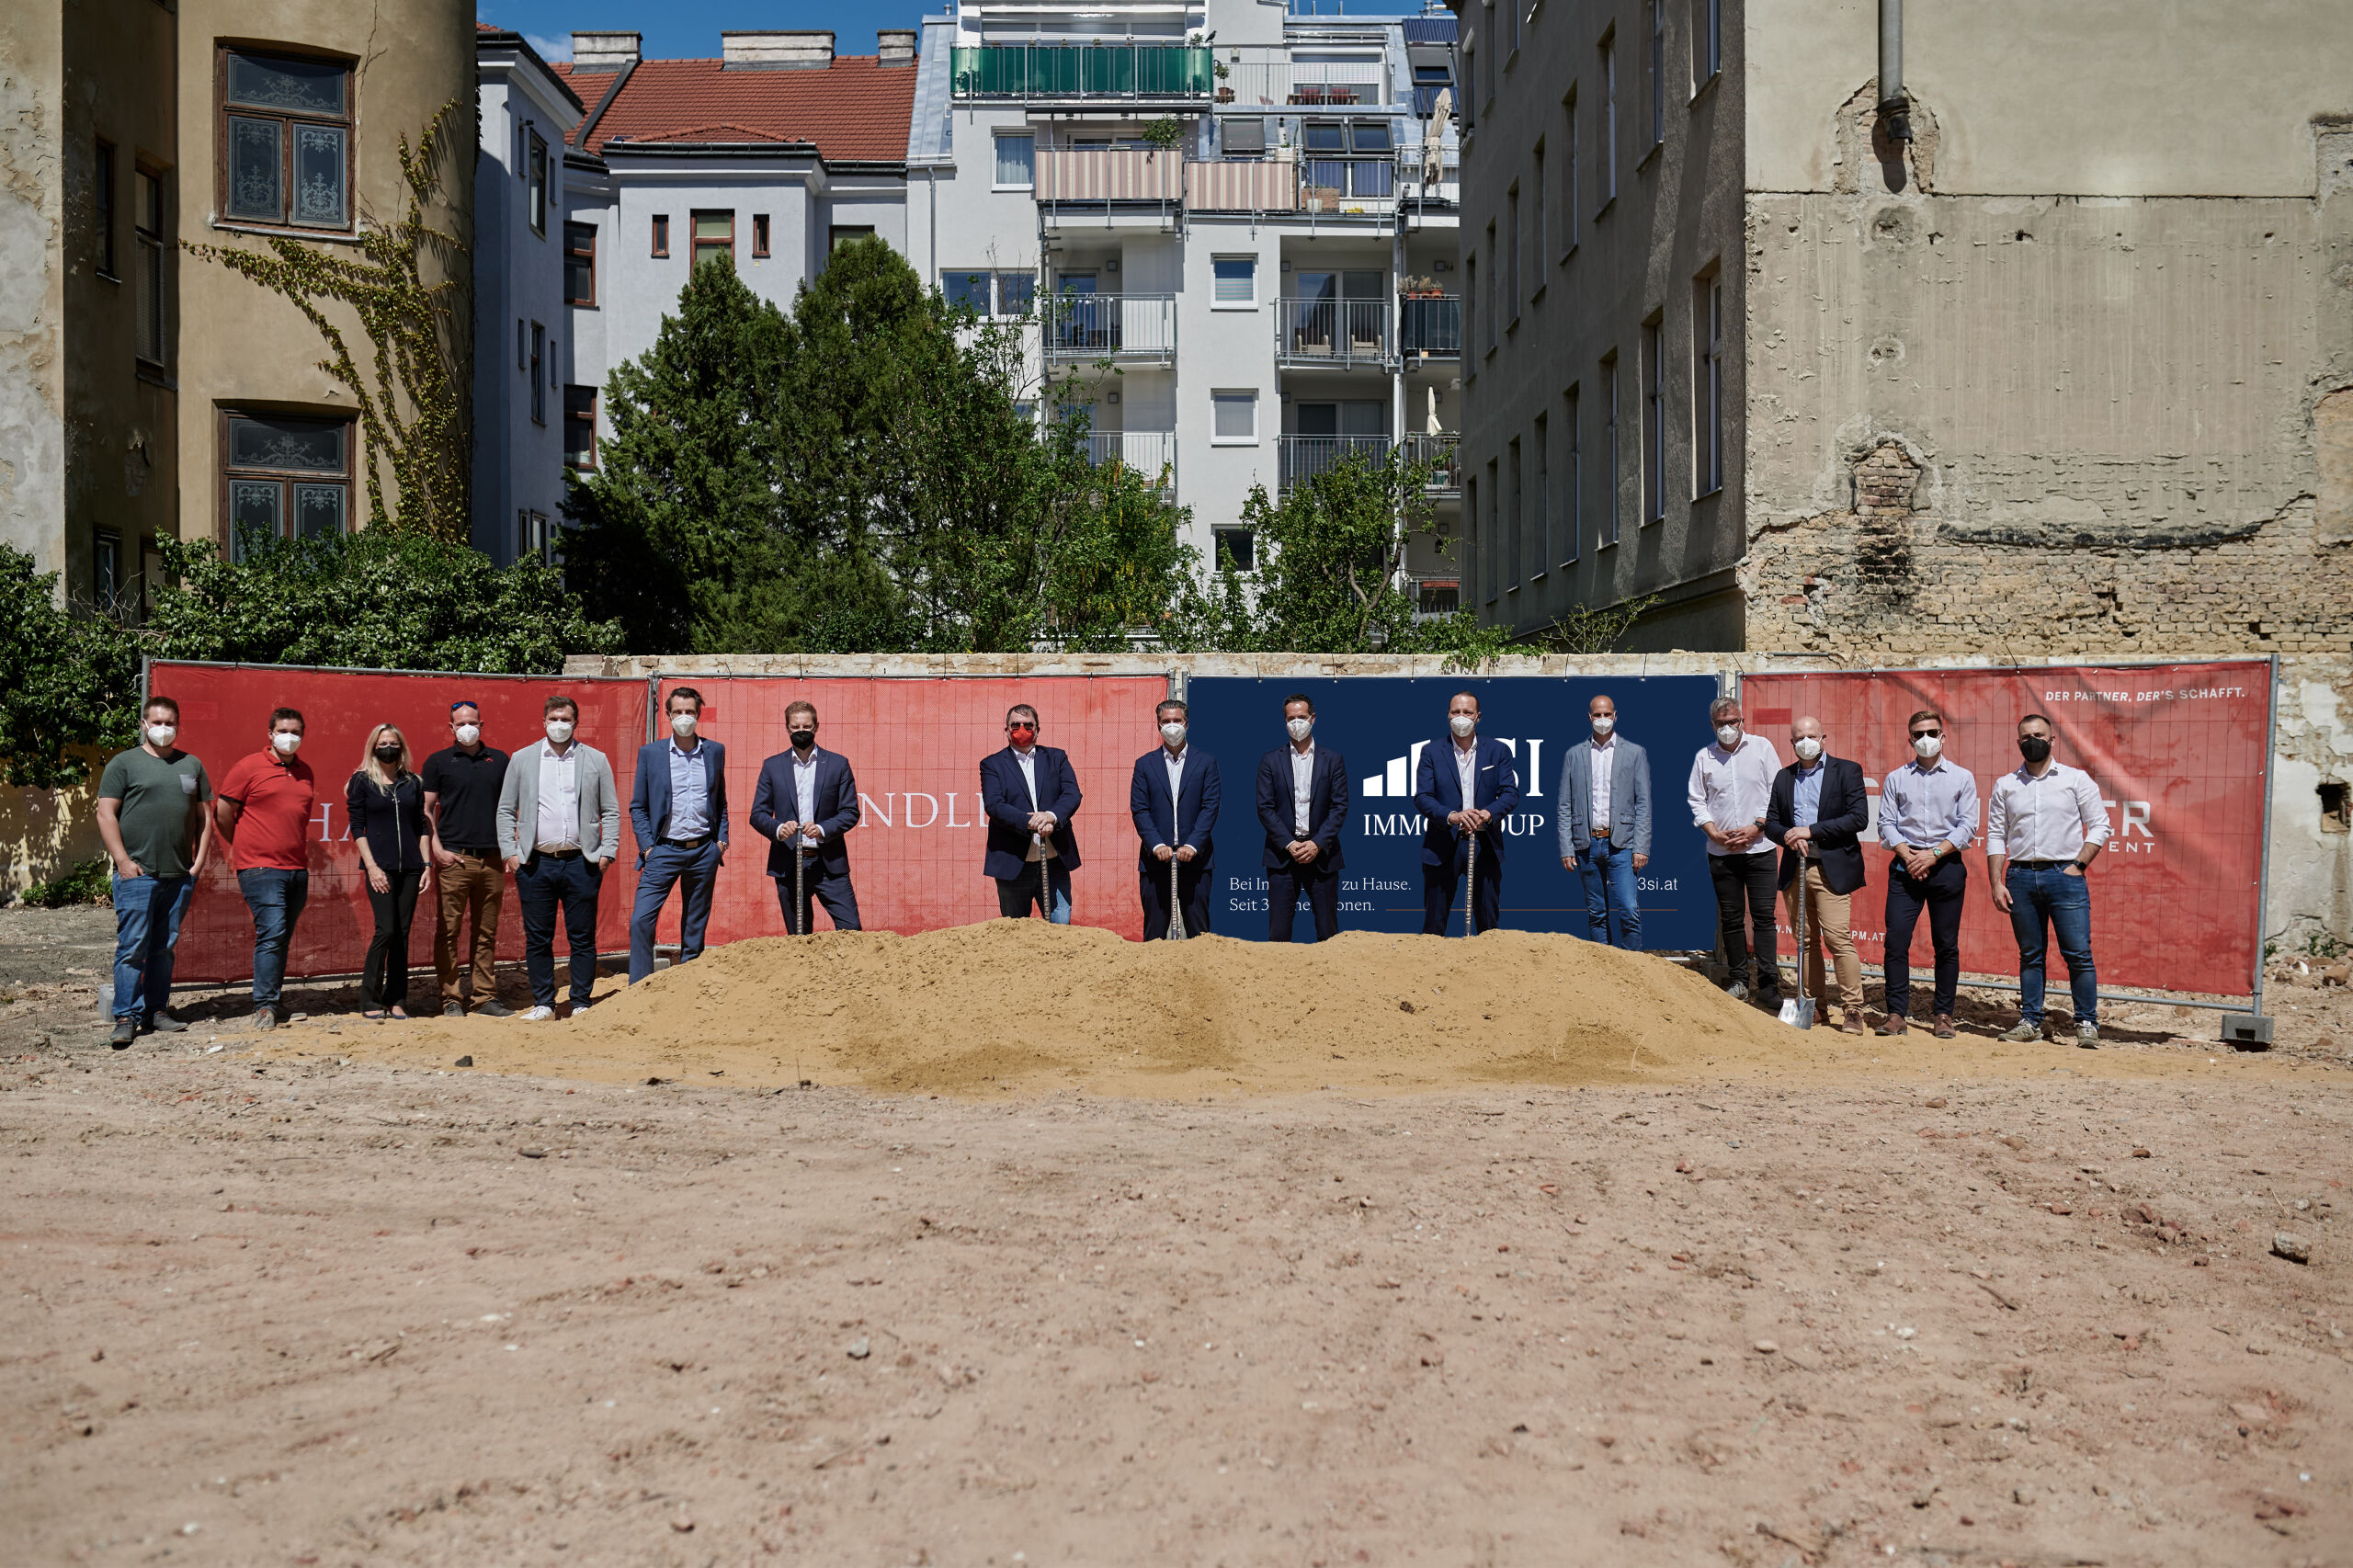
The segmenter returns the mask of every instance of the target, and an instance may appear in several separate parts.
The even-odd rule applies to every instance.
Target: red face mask
[[[1017,745],[1027,745],[1034,742],[1037,732],[1033,725],[1018,724],[1012,727],[1010,733],[1013,742]]]

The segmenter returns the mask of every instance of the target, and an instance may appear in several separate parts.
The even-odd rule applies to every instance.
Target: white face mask
[[[697,732],[698,715],[687,712],[678,712],[672,715],[671,723],[675,733],[681,738],[690,737]]]
[[[1939,756],[1942,748],[1941,737],[1937,735],[1922,735],[1915,738],[1913,743],[1915,751],[1922,760],[1931,760]]]
[[[1609,735],[1614,730],[1614,716],[1593,716],[1590,721],[1594,734],[1605,736]]]
[[[560,745],[569,742],[574,731],[574,725],[572,722],[549,720],[544,726],[550,741]]]
[[[1793,749],[1800,759],[1809,763],[1822,756],[1823,746],[1820,740],[1809,737],[1793,741]]]
[[[1290,718],[1286,722],[1286,731],[1293,742],[1303,742],[1313,733],[1313,722],[1312,718]]]
[[[1451,733],[1458,738],[1471,737],[1477,728],[1478,721],[1475,716],[1463,714],[1449,715],[1449,722]]]
[[[1741,738],[1742,731],[1738,724],[1721,724],[1716,727],[1715,735],[1720,744],[1725,749],[1730,750],[1737,744]]]
[[[460,745],[470,746],[478,743],[481,735],[481,725],[473,723],[458,724],[454,732],[455,739]]]
[[[146,738],[153,744],[160,749],[169,749],[176,738],[176,725],[168,723],[154,723],[147,726],[145,730]]]
[[[1172,722],[1162,723],[1158,728],[1165,742],[1171,747],[1179,747],[1184,744],[1188,727],[1182,722]]]
[[[288,756],[293,756],[299,749],[301,744],[301,733],[290,732],[278,732],[271,736],[272,744],[278,752]]]

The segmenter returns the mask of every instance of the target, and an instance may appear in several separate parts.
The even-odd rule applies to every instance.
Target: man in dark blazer
[[[1826,754],[1820,721],[1808,715],[1791,724],[1791,741],[1798,761],[1781,768],[1774,779],[1764,833],[1783,848],[1778,881],[1790,903],[1793,925],[1800,898],[1804,900],[1806,950],[1802,955],[1809,994],[1825,1003],[1824,949],[1827,948],[1844,1014],[1837,1028],[1855,1035],[1865,1032],[1860,967],[1850,932],[1850,895],[1865,884],[1865,868],[1859,841],[1869,822],[1869,807],[1859,764]]]
[[[1424,934],[1446,935],[1452,905],[1469,860],[1468,846],[1475,835],[1478,845],[1472,920],[1475,933],[1492,929],[1499,921],[1504,823],[1520,801],[1511,750],[1477,733],[1481,708],[1475,695],[1464,690],[1449,699],[1448,735],[1425,746],[1416,772],[1415,805],[1427,821],[1422,857],[1425,911]]]
[[[1589,939],[1631,950],[1640,949],[1641,931],[1636,874],[1647,866],[1653,843],[1653,798],[1646,750],[1630,740],[1616,735],[1614,699],[1597,694],[1587,704],[1591,738],[1570,747],[1563,758],[1557,811],[1558,842],[1563,867],[1580,875],[1586,899]]]
[[[752,830],[769,842],[767,874],[775,881],[778,901],[791,935],[811,934],[813,901],[822,903],[836,930],[862,929],[850,874],[845,837],[861,821],[861,808],[852,769],[845,756],[818,747],[819,713],[810,702],[796,699],[785,710],[790,749],[764,760],[748,819]],[[795,855],[801,857],[800,901],[795,907]]]
[[[1257,815],[1264,831],[1262,863],[1268,885],[1269,938],[1276,942],[1291,942],[1297,903],[1302,893],[1308,901],[1317,942],[1337,934],[1339,873],[1345,863],[1340,836],[1350,809],[1351,790],[1344,756],[1313,742],[1314,707],[1307,695],[1295,693],[1285,699],[1283,710],[1288,744],[1263,756],[1255,789]]]
[[[984,874],[995,881],[1001,915],[1026,918],[1033,908],[1043,909],[1052,923],[1068,925],[1071,919],[1071,874],[1081,863],[1070,822],[1082,801],[1081,790],[1065,752],[1036,744],[1040,727],[1035,708],[1024,703],[1009,709],[1005,724],[1008,746],[980,762],[981,794],[988,825]]]
[[[690,961],[701,954],[718,872],[728,839],[723,746],[698,733],[703,700],[693,687],[673,688],[664,704],[671,736],[640,748],[629,814],[641,855],[641,870],[631,926],[630,983],[636,983],[653,973],[657,921],[674,886],[683,882],[679,962]]]
[[[1144,940],[1163,939],[1172,933],[1170,865],[1176,865],[1176,889],[1187,937],[1211,930],[1212,835],[1221,807],[1221,783],[1214,756],[1188,744],[1188,710],[1186,703],[1171,699],[1157,705],[1154,717],[1163,744],[1136,762],[1131,786],[1131,812],[1140,838],[1139,870]]]

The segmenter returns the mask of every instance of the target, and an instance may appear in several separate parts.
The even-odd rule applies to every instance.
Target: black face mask
[[[399,765],[403,754],[399,748],[388,748],[379,747],[374,754],[379,762],[390,766]]]
[[[812,731],[795,730],[790,733],[790,741],[795,749],[806,751],[813,747],[815,741],[815,733]]]
[[[2018,740],[2018,750],[2029,764],[2039,764],[2048,759],[2051,754],[2052,744],[2048,738],[2023,736]]]

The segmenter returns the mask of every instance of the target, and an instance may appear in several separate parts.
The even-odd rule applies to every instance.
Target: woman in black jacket
[[[363,1016],[369,1020],[406,1019],[410,934],[420,886],[429,879],[430,827],[424,813],[422,781],[412,769],[404,734],[392,724],[378,724],[368,738],[361,768],[352,776],[346,793],[351,833],[365,866],[375,928],[362,976]]]

